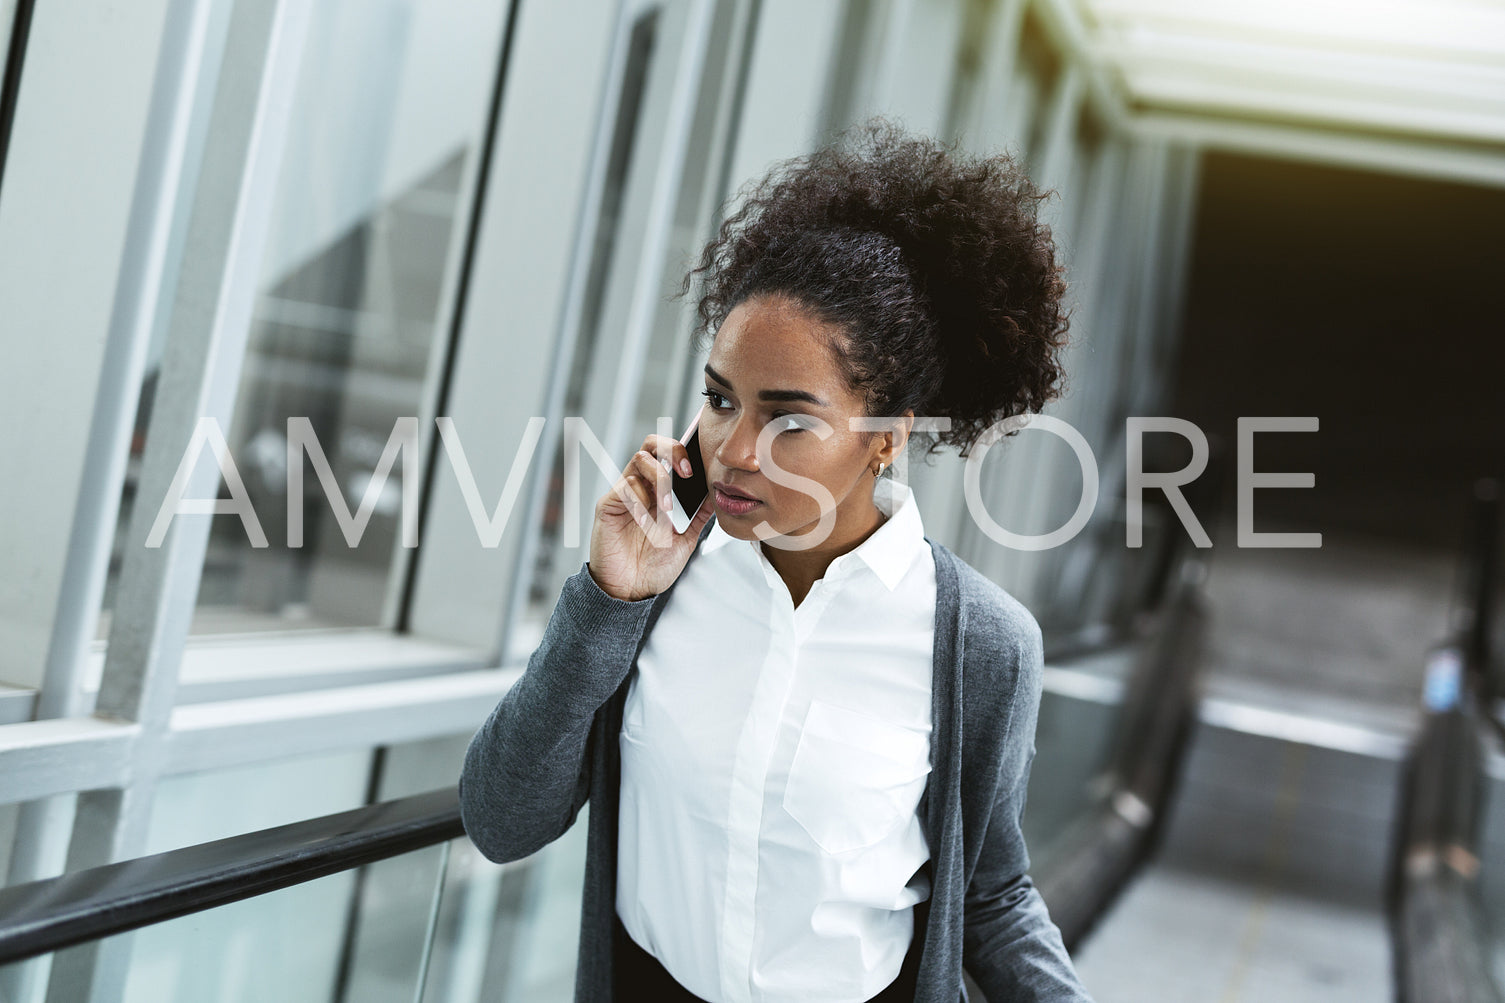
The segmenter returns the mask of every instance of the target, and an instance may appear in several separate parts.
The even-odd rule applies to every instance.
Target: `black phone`
[[[708,503],[709,489],[700,449],[698,423],[701,411],[696,416],[680,440],[686,447],[693,472],[688,476],[673,474],[671,480],[673,499],[671,519],[676,532],[682,533],[686,530],[701,506]]]

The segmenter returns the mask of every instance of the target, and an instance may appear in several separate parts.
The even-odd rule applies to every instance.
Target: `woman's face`
[[[766,522],[775,533],[793,537],[812,531],[829,505],[838,513],[827,535],[837,541],[844,526],[854,526],[871,517],[874,458],[888,458],[886,440],[849,427],[848,418],[864,415],[862,398],[847,383],[825,341],[836,331],[793,300],[784,296],[762,295],[747,299],[732,310],[716,334],[705,370],[706,403],[699,419],[700,445],[719,525],[731,536],[746,540],[758,539],[753,527]],[[741,492],[757,501],[748,505],[727,494]],[[831,428],[827,438],[811,419],[819,419]],[[791,486],[794,477],[809,479]]]

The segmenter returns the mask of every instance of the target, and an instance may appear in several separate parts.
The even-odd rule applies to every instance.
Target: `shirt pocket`
[[[818,700],[811,701],[792,760],[782,802],[784,809],[826,853],[840,854],[878,843],[914,812],[929,772],[929,734]]]

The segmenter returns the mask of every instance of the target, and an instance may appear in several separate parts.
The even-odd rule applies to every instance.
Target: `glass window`
[[[350,545],[340,519],[357,516],[389,441],[406,418],[425,436],[432,426],[438,382],[448,347],[449,318],[499,62],[505,5],[476,5],[457,0],[334,0],[313,7],[232,423],[221,431],[270,545],[254,548],[239,518],[214,518],[193,627],[196,634],[330,626],[390,626],[395,622],[406,557],[399,538],[403,478],[420,478],[415,449],[394,460],[385,483],[373,494],[366,524],[347,522],[358,543]],[[288,492],[290,419],[305,420],[316,442],[302,457],[303,546],[290,546]],[[132,498],[161,356],[156,350],[145,379],[125,494]],[[119,532],[104,606],[110,610],[125,540]],[[318,469],[325,463],[339,497],[331,502]],[[129,503],[122,508],[121,530],[130,524]]]

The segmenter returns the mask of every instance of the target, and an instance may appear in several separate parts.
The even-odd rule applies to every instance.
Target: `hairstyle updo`
[[[785,295],[843,333],[829,344],[848,383],[864,395],[867,415],[945,416],[952,420],[949,431],[914,433],[913,441],[927,442],[923,457],[949,444],[966,456],[983,429],[1007,417],[1040,410],[1065,390],[1061,357],[1069,323],[1063,304],[1066,283],[1049,227],[1037,220],[1038,204],[1052,193],[1036,188],[1021,165],[1007,153],[975,158],[932,139],[911,135],[884,119],[872,119],[812,154],[785,161],[741,192],[742,205],[726,217],[694,268],[685,275],[681,295],[702,275],[696,342],[702,348],[736,306],[754,295]]]

